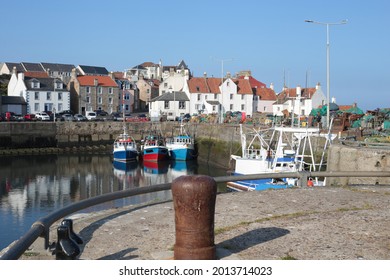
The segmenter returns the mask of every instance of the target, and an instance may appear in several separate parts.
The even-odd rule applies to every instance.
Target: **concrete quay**
[[[298,188],[252,192],[239,192],[218,194],[216,202],[215,225],[215,241],[218,259],[254,260],[275,260],[288,259],[311,260],[390,260],[390,236],[388,232],[390,225],[390,185],[380,186],[329,187]],[[79,259],[98,260],[161,260],[173,258],[173,247],[175,243],[175,226],[173,205],[171,201],[142,205],[135,205],[93,213],[76,214],[71,217],[74,221],[74,229],[84,240]],[[47,260],[56,258],[50,252],[43,249],[43,239],[39,238],[21,258],[23,260]],[[54,225],[50,237],[52,243],[56,238],[55,230],[58,225]]]

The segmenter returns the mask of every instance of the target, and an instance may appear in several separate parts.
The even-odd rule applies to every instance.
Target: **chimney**
[[[204,78],[207,78],[207,72],[204,72],[203,74]]]
[[[16,76],[17,72],[16,67],[15,65],[12,70],[12,74],[15,74]]]
[[[94,80],[94,85],[95,87],[98,86],[98,79],[96,77]]]
[[[301,87],[299,84],[296,88],[296,94],[297,98],[299,96],[301,96]]]
[[[72,79],[76,79],[77,77],[77,75],[76,68],[73,68],[71,72],[71,77]]]
[[[331,98],[331,103],[335,103],[336,105],[336,98],[334,97]]]
[[[249,80],[249,75],[247,73],[244,78],[245,80]]]
[[[110,71],[109,76],[111,79],[115,80],[114,73],[113,71]]]
[[[274,86],[272,82],[270,85],[270,89],[273,90],[274,90]]]
[[[229,80],[231,77],[231,73],[229,72],[227,72],[226,76]]]
[[[319,81],[316,85],[316,90],[320,89],[321,87],[320,82]]]

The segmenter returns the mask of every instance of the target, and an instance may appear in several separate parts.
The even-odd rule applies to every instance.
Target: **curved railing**
[[[9,247],[7,251],[0,257],[0,260],[14,260],[19,259],[22,254],[40,237],[45,238],[45,248],[49,248],[49,235],[50,227],[57,221],[71,214],[89,207],[110,201],[137,195],[161,191],[167,190],[171,189],[171,183],[162,184],[156,185],[133,189],[119,191],[105,194],[73,203],[65,207],[51,213],[35,222],[31,227],[22,237]],[[390,172],[371,172],[367,171],[351,172],[309,172],[303,171],[301,172],[279,173],[273,173],[272,178],[297,178],[301,181],[301,186],[306,186],[308,177],[390,177]],[[236,176],[227,176],[215,177],[214,180],[218,183],[222,183],[232,181],[250,180],[271,178],[269,172],[268,174],[259,174]]]

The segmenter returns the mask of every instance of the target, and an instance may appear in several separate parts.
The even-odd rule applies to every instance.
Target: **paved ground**
[[[330,188],[326,187],[302,188],[256,192],[217,194],[215,221],[215,242],[219,259],[243,259],[247,260],[264,259],[271,260],[290,259],[313,260],[365,259],[372,260],[390,259],[390,186],[378,187]],[[146,206],[132,206],[89,214],[79,214],[73,217],[75,230],[85,240],[79,259],[139,259],[144,260],[173,258],[173,246],[175,242],[175,232],[173,202],[164,202]],[[48,251],[43,250],[41,237],[21,259],[55,259]],[[56,234],[51,234],[52,242],[56,238]]]

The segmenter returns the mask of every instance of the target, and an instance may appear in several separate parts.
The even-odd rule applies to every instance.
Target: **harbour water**
[[[0,251],[25,233],[35,221],[44,216],[71,203],[103,194],[120,190],[170,182],[181,175],[200,174],[214,176],[225,176],[226,172],[224,169],[199,163],[195,161],[185,162],[141,163],[122,165],[113,164],[112,155],[45,155],[0,157]],[[155,200],[164,200],[172,198],[169,190],[164,192],[152,193],[118,200],[99,205],[86,209],[80,212],[90,212],[133,204],[137,204]],[[219,186],[217,191],[225,191],[224,186]]]

